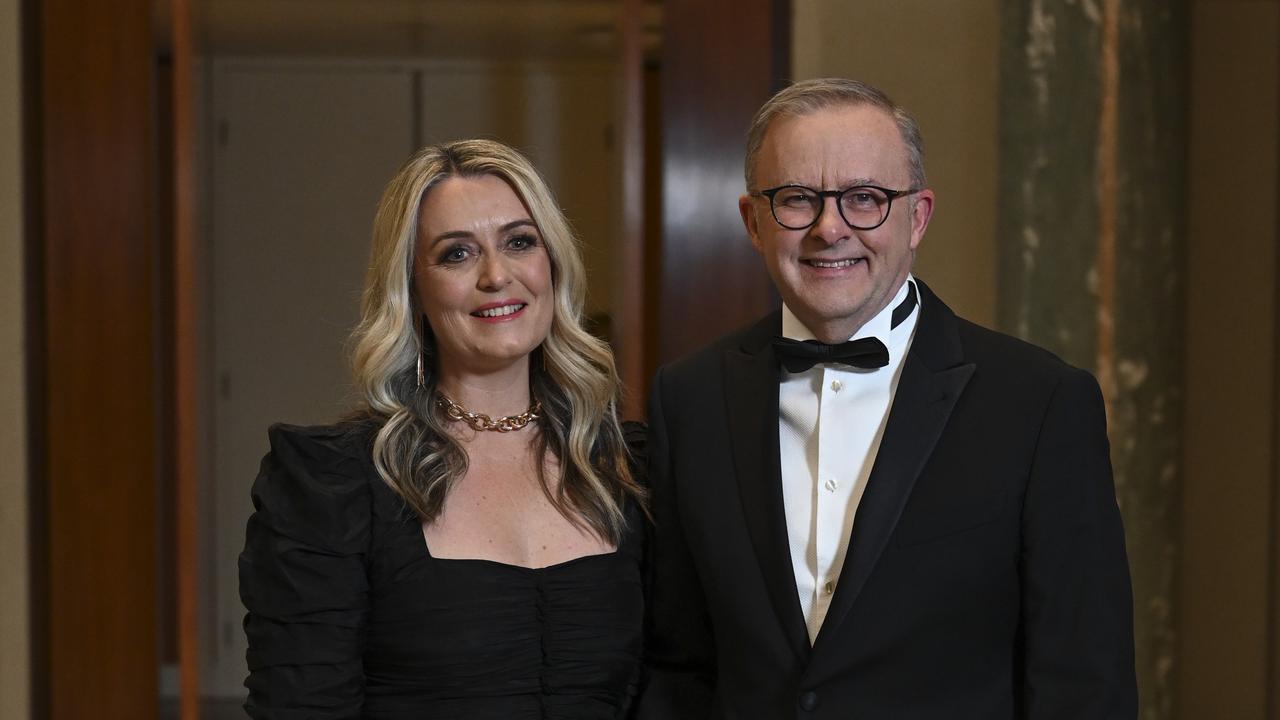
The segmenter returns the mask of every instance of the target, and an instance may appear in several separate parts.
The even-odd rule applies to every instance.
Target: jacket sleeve
[[[640,720],[678,720],[708,717],[712,701],[715,673],[715,644],[701,584],[684,538],[679,510],[678,491],[680,483],[694,480],[674,476],[671,455],[672,438],[668,435],[662,374],[660,370],[652,385],[649,406],[648,478],[651,491],[653,520],[652,535],[648,544],[645,663],[646,684],[639,701],[637,716]],[[689,439],[675,438],[677,442]]]
[[[239,559],[240,595],[248,612],[243,623],[248,640],[248,698],[245,707],[250,717],[260,720],[343,719],[361,717],[364,693],[362,658],[369,589],[364,560],[370,537],[371,498],[362,464],[339,433],[275,426],[269,432],[271,448],[251,491],[255,511],[248,522],[245,548]]]
[[[1133,720],[1137,715],[1132,596],[1122,523],[1115,496],[1102,396],[1095,380],[1087,372],[1074,370],[1057,384],[1043,417],[1025,497],[1020,567],[1022,578],[1022,634],[1024,642],[1023,710],[1027,720]]]

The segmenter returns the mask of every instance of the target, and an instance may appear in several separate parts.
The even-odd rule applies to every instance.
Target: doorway
[[[206,0],[197,12],[205,41],[198,67],[198,212],[204,247],[200,384],[200,686],[212,709],[237,707],[243,691],[245,648],[236,567],[251,506],[248,493],[267,445],[265,428],[274,421],[305,425],[331,423],[355,407],[346,355],[346,338],[356,322],[374,210],[383,187],[403,161],[423,144],[474,136],[496,138],[523,150],[543,174],[582,240],[589,281],[588,316],[606,336],[616,309],[617,242],[621,225],[619,127],[619,63],[615,38],[620,3],[602,1],[400,2],[381,3]],[[644,21],[656,38],[657,7]],[[161,690],[177,695],[171,681]]]

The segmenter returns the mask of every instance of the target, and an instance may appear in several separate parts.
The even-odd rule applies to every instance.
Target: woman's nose
[[[507,261],[500,253],[489,253],[482,257],[479,287],[483,290],[499,290],[510,284],[512,280]]]

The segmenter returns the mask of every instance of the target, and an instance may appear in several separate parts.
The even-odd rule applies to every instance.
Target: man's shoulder
[[[1049,369],[1071,367],[1063,359],[1048,349],[1012,335],[995,330],[964,318],[956,316],[957,329],[966,353],[976,360],[1013,363]]]
[[[1048,349],[1011,335],[991,329],[960,317],[956,317],[956,327],[967,361],[975,364],[983,376],[989,380],[997,380],[997,384],[1011,384],[1028,389],[1034,386],[1052,388],[1062,382],[1096,386],[1096,380],[1091,372],[1070,363]]]

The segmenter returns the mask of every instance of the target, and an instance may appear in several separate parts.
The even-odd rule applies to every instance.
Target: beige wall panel
[[[997,176],[999,0],[795,0],[792,38],[794,79],[839,75],[866,81],[881,88],[916,117],[924,135],[926,173],[937,194],[935,215],[917,259],[916,272],[960,314],[989,327],[995,322],[996,278],[995,234],[997,206]]]
[[[1184,498],[1184,550],[1181,583],[1179,717],[1261,720],[1266,716],[1266,638],[1269,571],[1269,511],[1273,489],[1275,346],[1276,218],[1280,72],[1280,3],[1269,0],[1227,2],[1192,2],[1189,197],[1194,200],[1189,215],[1186,435],[1187,441]]]
[[[21,77],[19,0],[0,0],[0,459],[0,539],[0,609],[0,718],[21,718],[30,716],[30,665],[28,621],[27,468],[27,446],[24,366],[23,257],[23,215],[21,121]]]

